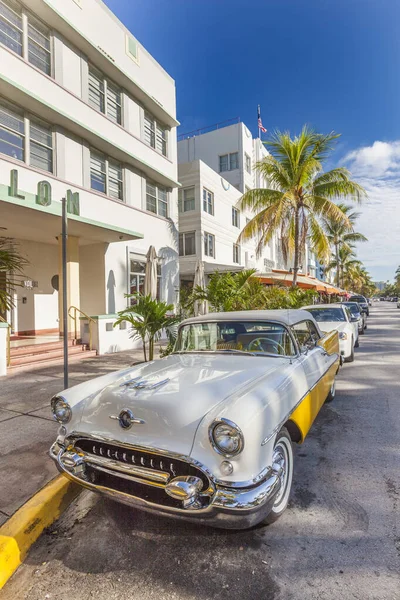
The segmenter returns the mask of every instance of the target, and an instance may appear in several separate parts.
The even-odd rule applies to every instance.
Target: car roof
[[[303,310],[309,311],[311,309],[318,309],[323,308],[321,309],[328,308],[338,308],[342,306],[342,303],[327,303],[325,304],[319,304],[311,305],[304,307],[303,306]]]
[[[355,294],[355,295],[350,296],[350,301],[353,298],[363,298],[361,299],[365,300],[367,299],[363,296],[359,294]]]
[[[310,313],[303,309],[276,309],[278,310],[239,311],[229,312],[211,313],[195,317],[189,318],[183,321],[181,325],[186,324],[204,322],[224,321],[228,322],[239,321],[273,321],[281,323],[285,325],[291,325],[306,320],[310,320]]]

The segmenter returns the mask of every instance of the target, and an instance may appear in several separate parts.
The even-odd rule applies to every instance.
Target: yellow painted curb
[[[24,559],[29,549],[45,529],[58,519],[74,498],[78,495],[82,488],[64,477],[59,475],[37,493],[20,508],[0,529],[0,589],[2,588]]]

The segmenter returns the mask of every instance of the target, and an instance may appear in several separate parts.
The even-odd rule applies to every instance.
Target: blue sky
[[[257,104],[261,104],[262,120],[268,130],[288,129],[295,134],[305,122],[323,132],[334,130],[342,134],[334,156],[334,163],[346,164],[361,183],[367,187],[371,199],[361,208],[359,228],[370,240],[359,248],[359,256],[376,279],[392,279],[400,258],[400,93],[400,0],[105,0],[109,7],[177,82],[177,110],[181,133],[239,116],[253,132],[257,133]]]

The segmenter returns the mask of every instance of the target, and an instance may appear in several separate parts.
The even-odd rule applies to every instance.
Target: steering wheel
[[[248,346],[248,351],[263,352],[268,352],[268,350],[264,347],[263,342],[268,342],[272,344],[276,349],[276,353],[285,355],[285,350],[282,345],[281,345],[274,340],[270,338],[262,337],[253,339]],[[279,351],[282,350],[282,352]]]

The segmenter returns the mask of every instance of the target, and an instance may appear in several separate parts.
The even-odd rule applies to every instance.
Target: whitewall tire
[[[293,477],[294,458],[291,437],[286,429],[282,428],[276,438],[273,453],[273,465],[280,467],[280,474],[281,486],[275,498],[274,504],[271,511],[262,523],[266,524],[270,524],[276,521],[283,513],[287,507],[292,487]]]

